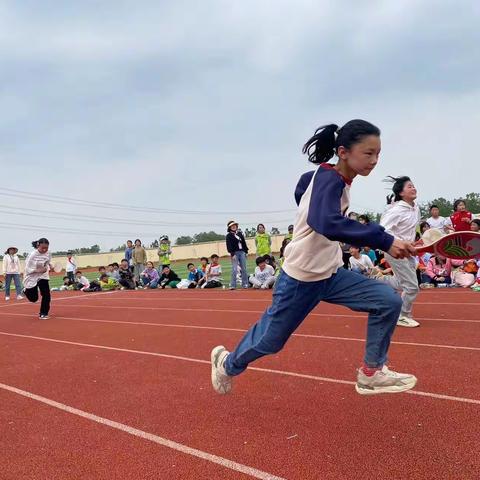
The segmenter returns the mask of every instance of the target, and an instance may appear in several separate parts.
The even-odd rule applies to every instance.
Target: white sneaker
[[[17,295],[16,299],[19,300],[21,300],[25,298],[21,295]]]
[[[211,366],[212,364],[211,375],[212,385],[215,391],[220,394],[226,394],[230,392],[232,388],[233,377],[228,375],[225,370],[224,365],[225,360],[229,353],[224,346],[217,346],[212,350],[211,355]]]
[[[374,376],[366,376],[361,367],[358,371],[357,380],[355,387],[357,393],[364,395],[372,395],[384,393],[399,393],[409,390],[415,386],[417,382],[417,378],[414,375],[399,373],[389,370],[387,366],[384,365],[382,369],[375,372]]]
[[[397,322],[397,325],[409,328],[419,327],[420,323],[413,319],[405,316],[400,316]]]
[[[9,301],[10,299],[9,295],[8,297],[7,295],[5,298],[5,301]]]

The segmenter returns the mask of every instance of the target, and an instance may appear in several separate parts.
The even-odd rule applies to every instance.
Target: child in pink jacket
[[[437,255],[433,255],[428,262],[424,275],[422,273],[422,279],[424,283],[433,284],[435,287],[441,284],[451,285],[452,261],[441,256]]]

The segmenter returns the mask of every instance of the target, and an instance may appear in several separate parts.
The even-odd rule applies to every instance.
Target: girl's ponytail
[[[364,137],[371,135],[380,136],[380,131],[378,127],[364,120],[358,119],[348,121],[341,129],[334,124],[325,125],[317,129],[314,134],[305,144],[302,150],[303,153],[308,155],[309,161],[315,164],[321,164],[327,162],[336,154],[339,147],[342,146],[349,149],[357,143],[361,142]]]
[[[330,124],[321,127],[316,130],[314,135],[306,142],[302,150],[302,153],[307,154],[309,161],[315,164],[327,163],[335,154],[335,135],[338,129],[338,125]]]

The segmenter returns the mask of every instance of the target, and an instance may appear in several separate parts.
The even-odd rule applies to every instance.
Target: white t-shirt
[[[51,261],[51,256],[50,252],[43,254],[36,249],[28,255],[25,263],[24,284],[25,288],[31,288],[35,287],[40,279],[49,280],[49,264]],[[45,266],[47,266],[47,272],[38,272]]]
[[[81,277],[77,277],[75,278],[76,282],[82,284],[84,288],[89,288],[90,284],[88,279],[84,276],[82,275]]]
[[[361,253],[360,258],[356,259],[355,257],[351,256],[349,260],[350,268],[351,269],[357,269],[362,271],[363,272],[367,271],[369,269],[374,267],[374,266],[371,260],[368,255],[362,254]]]
[[[75,261],[72,256],[69,261],[68,259],[67,259],[65,271],[68,272],[74,272],[75,274],[76,269],[76,265]]]
[[[266,265],[263,271],[257,266],[255,270],[255,278],[261,282],[264,283],[270,278],[275,276],[275,271],[273,267],[269,265]]]
[[[447,226],[451,226],[451,220],[444,217],[440,216],[436,218],[430,217],[427,220],[427,222],[431,228],[440,230],[445,231],[445,227]]]

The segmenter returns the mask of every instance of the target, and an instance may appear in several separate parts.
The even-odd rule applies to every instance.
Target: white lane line
[[[122,306],[100,305],[95,305],[73,304],[69,303],[68,307],[76,308],[105,309],[135,310],[158,311],[173,311],[196,312],[232,313],[253,314],[257,316],[265,312],[262,310],[249,310],[227,309],[195,308],[165,307]],[[309,316],[324,317],[353,318],[367,319],[366,314],[348,314],[310,313]],[[480,323],[480,320],[460,319],[436,318],[425,318],[415,316],[417,320],[440,322]]]
[[[63,411],[112,428],[174,450],[184,454],[196,457],[209,462],[217,464],[225,468],[248,475],[253,478],[264,480],[284,480],[286,479],[271,474],[204,451],[193,448],[188,446],[130,426],[102,417],[47,398],[6,384],[0,383],[0,388],[15,394],[40,402],[49,406]]]
[[[235,298],[233,295],[227,298],[217,297],[191,297],[187,295],[183,296],[179,295],[173,296],[174,295],[168,296],[158,295],[153,298],[149,298],[145,296],[133,296],[134,292],[133,291],[127,296],[118,295],[105,300],[113,300],[118,301],[122,300],[137,301],[190,301],[204,301],[213,302],[217,301],[236,302],[262,302],[267,305],[271,303],[271,298],[260,298],[256,299],[252,298]],[[468,302],[428,302],[416,301],[413,305],[447,305],[478,306],[480,303]],[[326,304],[331,304],[328,302],[322,302]]]
[[[112,324],[159,327],[164,328],[171,328],[192,329],[218,331],[235,332],[245,333],[248,330],[246,329],[209,326],[177,324],[172,324],[149,322],[122,321],[120,320],[106,320],[72,317],[58,316],[54,316],[57,319],[73,321]],[[419,347],[423,347],[440,348],[456,350],[480,351],[480,347],[475,347],[451,345],[411,342],[396,341],[392,341],[391,344]],[[358,338],[309,334],[295,333],[291,335],[294,337],[329,340],[348,341],[365,343],[365,338]],[[10,313],[6,315],[23,316],[29,317],[32,315],[26,314]],[[0,315],[4,315],[2,312]]]
[[[4,332],[0,331],[0,335],[37,340],[83,347],[96,348],[100,349],[158,357],[210,365],[210,361],[206,360],[161,353],[127,349],[122,348],[76,342],[42,337]],[[255,367],[249,367],[248,370],[266,373],[271,373],[280,375],[331,383],[349,385],[355,385],[355,382],[327,377],[323,377],[286,371],[263,368]],[[406,393],[439,399],[471,404],[480,405],[480,400],[475,399],[438,394],[430,392],[412,391]]]
[[[51,302],[63,301],[74,298],[74,299],[83,300],[93,297],[98,296],[103,296],[110,295],[117,292],[115,291],[110,291],[106,292],[101,292],[91,293],[87,296],[77,295],[73,295],[63,296],[57,299],[56,296],[52,296]],[[12,301],[11,303],[7,303],[0,305],[0,309],[1,308],[30,305],[31,303],[26,299],[19,301]]]

